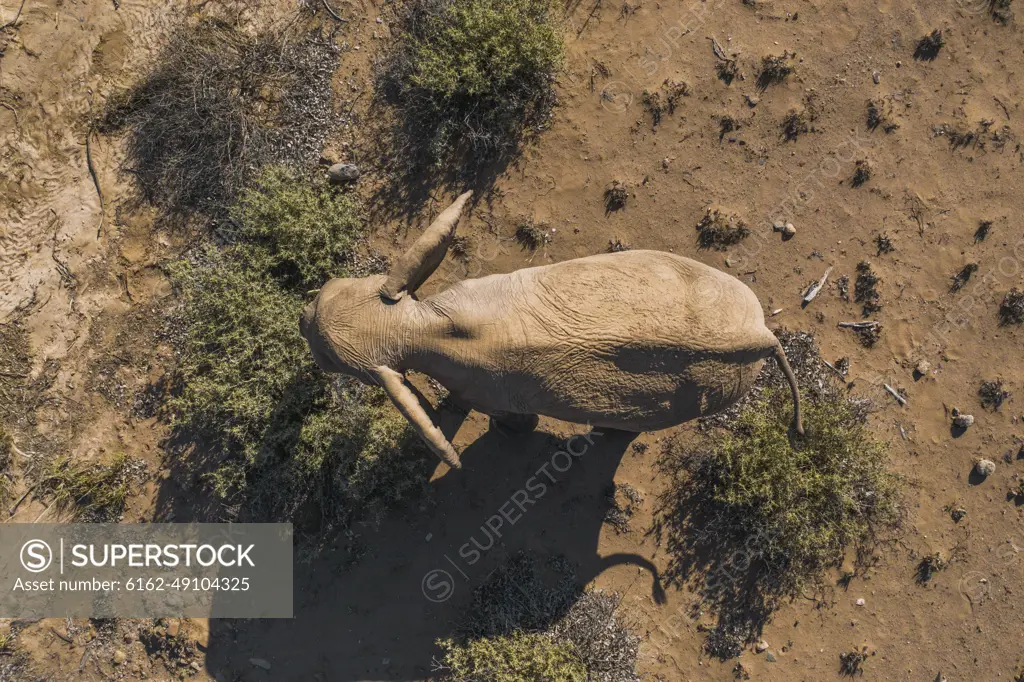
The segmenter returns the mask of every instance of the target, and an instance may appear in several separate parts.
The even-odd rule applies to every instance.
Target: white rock
[[[755,649],[757,653],[761,653],[769,648],[769,644],[765,641],[762,640],[757,643]]]
[[[973,425],[975,420],[974,416],[969,414],[961,414],[954,415],[953,423],[956,427],[965,429]]]
[[[986,477],[995,472],[996,465],[993,461],[986,459],[979,459],[975,466],[975,471],[980,475]]]

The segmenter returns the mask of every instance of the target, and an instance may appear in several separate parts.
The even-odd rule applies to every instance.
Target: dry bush
[[[443,679],[452,682],[534,682],[538,680],[556,680],[568,682],[639,682],[636,670],[640,639],[624,624],[618,611],[620,596],[597,591],[584,593],[578,586],[573,568],[560,556],[541,563],[534,555],[520,551],[496,571],[491,578],[474,592],[473,601],[455,637],[439,640],[444,656],[435,666]]]
[[[341,54],[331,40],[310,28],[297,29],[298,35],[271,30],[253,36],[222,21],[203,19],[186,23],[175,30],[147,73],[135,85],[109,99],[97,128],[104,133],[127,132],[127,165],[147,199],[158,205],[168,216],[186,218],[195,212],[220,217],[255,171],[270,162],[301,164],[317,159],[332,121],[330,82]]]

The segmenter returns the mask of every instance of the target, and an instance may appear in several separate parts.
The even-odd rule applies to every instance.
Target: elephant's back
[[[725,353],[773,346],[774,339],[765,327],[760,303],[749,288],[734,277],[698,262],[668,253],[653,251],[627,251],[572,260],[549,266],[524,270],[514,273],[520,280],[518,288],[524,295],[523,303],[541,328],[540,338],[573,339],[586,345],[656,349],[697,353]]]

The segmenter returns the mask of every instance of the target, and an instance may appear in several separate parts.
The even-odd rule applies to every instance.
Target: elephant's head
[[[426,413],[395,367],[403,352],[405,332],[415,323],[416,305],[411,296],[442,261],[454,236],[458,220],[473,192],[466,192],[457,198],[424,232],[402,256],[389,274],[358,278],[334,278],[323,286],[312,303],[307,306],[300,319],[300,331],[309,344],[315,361],[323,371],[349,374],[365,382],[383,386],[392,400],[435,453],[452,467],[460,467],[457,453]]]

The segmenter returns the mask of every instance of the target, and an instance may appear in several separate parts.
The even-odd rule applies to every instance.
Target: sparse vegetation
[[[982,383],[978,393],[981,404],[984,408],[996,411],[1001,407],[1004,402],[1010,398],[1011,394],[1004,389],[1004,383],[1000,380],[989,380]]]
[[[674,114],[680,99],[690,94],[688,83],[666,79],[659,90],[653,92],[645,90],[642,96],[641,100],[645,110],[652,118],[652,129],[656,129],[661,122],[665,114]]]
[[[915,60],[931,61],[936,59],[941,49],[945,44],[945,39],[941,29],[935,29],[929,35],[925,36],[918,41],[914,54]]]
[[[606,214],[626,208],[628,197],[628,191],[622,184],[617,181],[613,181],[611,185],[605,190],[604,194],[605,210]]]
[[[618,534],[631,532],[630,520],[643,502],[643,497],[634,487],[628,484],[615,484],[606,491],[607,509],[605,513],[604,522],[612,526]]]
[[[941,553],[938,552],[928,555],[922,558],[917,567],[916,578],[917,583],[923,585],[929,583],[936,573],[943,570],[947,567],[949,562],[943,557]]]
[[[858,160],[855,165],[855,170],[851,182],[852,187],[856,188],[862,186],[870,180],[873,174],[873,170],[871,164],[866,160]]]
[[[744,220],[734,215],[724,215],[719,209],[709,209],[696,227],[698,233],[697,240],[699,247],[703,249],[713,249],[723,252],[727,247],[739,243],[749,235],[750,231]]]
[[[895,122],[891,119],[891,111],[892,107],[891,103],[886,100],[870,100],[867,104],[867,125],[868,129],[873,131],[880,127],[888,134],[893,132],[899,128],[899,124]]]
[[[979,268],[978,263],[968,263],[956,274],[952,278],[952,283],[950,289],[950,293],[955,293],[962,289],[969,281],[971,277]]]
[[[1024,293],[1014,287],[1005,295],[1000,307],[999,313],[1001,325],[1005,326],[1012,325],[1021,325],[1024,321]]]
[[[52,461],[40,477],[35,492],[59,513],[76,522],[117,522],[121,520],[129,497],[138,492],[140,484],[148,477],[145,462],[119,454],[110,464],[74,462],[70,457],[60,457]]]
[[[758,87],[763,90],[773,84],[783,83],[794,70],[789,60],[796,55],[786,52],[781,55],[771,55],[762,57],[761,68],[757,82]]]
[[[882,309],[880,295],[876,288],[881,279],[874,272],[869,262],[863,261],[857,265],[857,276],[854,287],[854,301],[862,305],[862,312],[865,318]]]
[[[514,236],[517,242],[524,248],[533,251],[550,242],[550,236],[547,231],[534,224],[532,220],[524,220],[518,225]]]
[[[1014,15],[1011,8],[1013,0],[989,0],[989,8],[992,18],[996,21],[1002,24],[1009,24]]]
[[[840,675],[847,676],[863,675],[863,665],[868,659],[867,646],[860,649],[856,649],[840,654]]]
[[[265,32],[254,36],[220,21],[204,19],[187,22],[174,31],[154,62],[154,68],[131,88],[111,98],[97,126],[104,133],[127,131],[128,164],[143,194],[171,216],[188,219],[194,211],[220,217],[255,170],[268,163],[304,164],[315,160],[321,152],[325,136],[332,123],[330,82],[340,54],[334,43],[315,32],[297,25],[293,32]]]
[[[631,249],[630,245],[617,238],[610,240],[607,249],[608,253],[614,253],[626,251]]]
[[[753,395],[741,402],[736,418],[711,420],[720,427],[696,443],[690,435],[670,441],[661,464],[674,481],[662,501],[658,535],[667,534],[672,563],[667,575],[674,580],[691,579],[694,569],[706,574],[702,588],[705,602],[719,609],[719,624],[711,635],[743,644],[758,636],[760,627],[782,599],[820,589],[827,569],[840,566],[849,549],[855,547],[859,565],[866,565],[877,543],[893,538],[903,519],[900,478],[888,471],[886,449],[869,435],[863,403],[850,399],[833,373],[824,369],[813,346],[804,356],[791,338],[782,337],[804,391],[806,437],[793,443],[790,433],[792,407],[774,371],[766,389],[755,386]],[[736,552],[742,555],[742,566],[731,565]],[[715,645],[715,651],[728,652],[736,647]]]
[[[874,242],[879,256],[893,252],[895,248],[890,238],[885,232],[876,236]]]
[[[728,86],[739,76],[739,69],[736,60],[732,59],[727,59],[718,63],[716,69],[717,75],[720,80]]]
[[[387,55],[377,66],[378,91],[393,107],[398,119],[393,141],[394,157],[410,169],[460,163],[476,168],[484,162],[512,156],[531,135],[547,126],[555,102],[554,79],[562,65],[564,53],[560,27],[548,0],[470,0],[461,3],[448,0],[415,0],[398,8],[397,39]]]
[[[984,220],[980,221],[979,225],[974,234],[974,242],[977,243],[985,240],[988,236],[994,223],[991,221]]]
[[[445,654],[436,666],[443,680],[454,682],[533,682],[540,680],[639,682],[636,668],[640,638],[623,625],[618,615],[619,597],[601,592],[581,592],[572,569],[562,558],[554,558],[542,564],[533,556],[520,551],[496,571],[491,579],[475,591],[472,605],[466,612],[460,633],[437,642]]]
[[[784,138],[788,141],[796,141],[801,135],[810,131],[810,119],[807,113],[802,111],[791,110],[783,121],[782,128]]]

